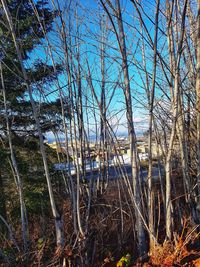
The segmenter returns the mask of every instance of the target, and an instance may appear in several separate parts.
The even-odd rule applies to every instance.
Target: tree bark
[[[152,148],[153,128],[153,116],[154,104],[155,88],[157,64],[157,43],[158,29],[158,25],[159,9],[160,1],[158,0],[157,2],[156,11],[155,22],[154,41],[154,45],[153,49],[154,51],[153,64],[153,68],[152,83],[151,90],[149,93],[149,131],[148,140],[149,158],[148,179],[148,210],[149,226],[149,230],[153,236],[155,231],[154,226],[154,213],[153,202],[152,181],[152,166],[153,168],[152,159]],[[150,238],[150,250],[153,249],[154,245],[154,239],[151,238],[151,235]]]
[[[196,77],[196,99],[197,125],[197,178],[198,194],[199,198],[198,201],[199,211],[200,209],[200,0],[196,0],[198,1],[198,6],[197,25],[197,31],[196,54],[197,58],[196,65],[196,72],[197,70]]]
[[[122,59],[122,68],[124,79],[124,93],[126,108],[126,115],[128,131],[129,140],[131,157],[132,174],[133,182],[133,190],[136,204],[141,213],[141,191],[139,177],[139,165],[137,153],[136,138],[134,126],[133,121],[133,116],[132,105],[131,92],[129,74],[127,59],[126,44],[122,16],[121,12],[120,1],[116,0],[116,8],[114,8],[109,0],[107,1],[110,7],[111,5],[113,10],[116,17],[118,28],[118,32],[112,18],[104,2],[101,0],[102,5],[108,16],[114,29]],[[135,210],[136,222],[136,226],[135,226],[137,234],[139,255],[142,255],[146,250],[145,236],[143,223],[140,215],[137,209]]]
[[[40,125],[40,123],[36,106],[35,101],[33,97],[32,89],[30,84],[26,70],[24,66],[22,54],[20,47],[17,41],[14,27],[13,23],[12,18],[5,0],[1,0],[2,5],[11,31],[12,37],[17,54],[20,63],[25,85],[28,91],[29,96],[32,108],[35,121],[38,134],[39,137],[40,149],[43,161],[43,162],[48,189],[50,200],[51,207],[54,219],[56,232],[56,240],[57,246],[61,247],[65,244],[64,243],[62,228],[62,220],[60,215],[57,210],[54,197],[48,166],[47,159],[44,142],[43,141],[43,137]]]
[[[5,87],[3,73],[2,64],[0,61],[0,75],[2,88],[4,105],[5,116],[6,124],[7,135],[9,144],[11,160],[12,165],[14,172],[16,184],[19,195],[20,206],[21,218],[22,230],[23,248],[25,253],[27,252],[28,248],[28,226],[26,210],[23,193],[23,188],[21,179],[14,151],[11,134],[10,124],[8,114],[7,102],[6,95],[6,89]]]

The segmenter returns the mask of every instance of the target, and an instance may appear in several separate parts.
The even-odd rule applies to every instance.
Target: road
[[[94,165],[91,172],[91,169],[89,165],[86,165],[86,178],[87,180],[94,179],[96,180],[99,176],[99,167],[98,165]],[[120,167],[113,165],[115,164],[111,164],[108,171],[109,179],[113,180],[118,178],[122,176],[122,172],[120,171]],[[132,172],[131,171],[131,165],[129,164],[125,164],[121,166],[121,170],[122,169],[124,170],[122,171],[130,177]],[[159,171],[157,167],[153,167],[152,172],[152,176],[154,180],[158,179],[159,175]],[[144,181],[147,180],[148,172],[147,170],[142,170],[140,176]],[[61,165],[57,165],[56,168],[58,170],[67,170],[67,165],[65,164],[59,164]],[[70,166],[71,170],[71,175],[75,177],[76,173],[74,166]],[[162,175],[164,174],[164,170],[162,167]]]
[[[122,174],[119,167],[115,166],[110,166],[109,169],[108,173],[109,175],[109,179],[113,180],[118,178],[122,176],[121,174]],[[96,179],[98,178],[99,173],[100,172],[96,170],[96,171],[92,172],[94,173],[87,172],[86,177],[86,179],[90,180],[91,178]],[[131,165],[130,165],[127,164],[122,166],[123,172],[129,176],[130,177],[132,173],[131,169]],[[159,171],[157,167],[153,167],[152,172],[152,177],[155,181],[156,180],[159,178]],[[148,172],[147,170],[142,170],[141,173],[140,177],[145,181],[147,180]],[[161,173],[164,174],[164,170],[162,169]]]

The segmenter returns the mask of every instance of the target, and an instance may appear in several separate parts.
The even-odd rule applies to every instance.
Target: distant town
[[[94,142],[96,141],[90,141],[88,144],[87,151],[84,151],[84,162],[82,162],[81,155],[81,145],[79,141],[68,142],[66,149],[66,141],[56,142],[58,141],[47,142],[48,146],[55,150],[58,153],[65,155],[68,153],[70,157],[70,162],[60,162],[53,165],[56,170],[68,170],[72,175],[76,173],[76,165],[82,166],[84,163],[85,170],[89,172],[89,171],[101,168],[104,163],[110,166],[116,166],[122,164],[122,165],[131,166],[131,158],[128,137],[117,137],[117,138],[113,145],[108,145],[108,149],[102,149],[100,141]],[[138,139],[137,144],[137,149],[139,160],[142,162],[148,161],[148,150],[147,137],[143,136]],[[161,156],[162,152],[160,148],[155,141],[152,145],[152,155],[153,159],[157,159],[158,155]],[[75,146],[77,147],[78,153],[73,152]]]

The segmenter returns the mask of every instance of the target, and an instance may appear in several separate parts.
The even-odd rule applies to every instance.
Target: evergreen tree
[[[27,90],[23,79],[20,65],[9,28],[7,24],[6,16],[2,9],[2,5],[0,3],[0,59],[2,63],[3,74],[9,115],[9,119],[12,131],[14,131],[16,135],[21,135],[34,134],[34,122],[31,105],[27,95]],[[41,25],[35,15],[33,8],[28,0],[18,1],[11,0],[13,1],[8,1],[9,10],[12,16],[16,33],[16,37],[23,52],[23,59],[25,62],[31,58],[32,63],[30,68],[26,68],[29,77],[29,81],[33,88],[41,88],[45,84],[51,84],[57,77],[61,70],[61,66],[57,65],[57,72],[56,74],[52,66],[45,63],[40,60],[36,59],[35,62],[31,56],[31,52],[41,44],[43,40],[43,32],[41,28]],[[37,11],[40,17],[40,19],[45,25],[45,29],[48,33],[52,29],[53,21],[57,12],[53,12],[49,9],[47,1],[38,1],[36,4]],[[4,109],[1,100],[0,107],[0,125],[3,134],[5,128]],[[59,108],[58,106],[57,112],[59,112]],[[42,120],[44,120],[44,116],[42,116]],[[52,101],[56,103],[59,101]]]
[[[33,185],[27,184],[27,179],[23,179],[25,184],[22,191],[25,189],[25,201],[28,207],[31,211],[38,210],[37,202],[42,200],[38,198],[38,193],[44,192],[47,196],[44,181],[41,185],[41,177],[43,177],[42,162],[42,158],[39,151],[39,141],[33,112],[22,72],[21,64],[19,60],[5,13],[1,1],[0,4],[0,56],[2,77],[5,89],[6,103],[7,107],[5,111],[5,103],[3,95],[3,90],[1,87],[0,104],[0,135],[5,148],[1,147],[1,151],[8,150],[9,145],[7,129],[8,123],[12,142],[14,155],[17,163],[20,176],[25,177],[35,177],[37,172],[37,179],[31,179],[35,181]],[[55,68],[43,61],[34,58],[30,55],[38,46],[42,44],[44,36],[41,24],[41,21],[45,26],[47,32],[51,31],[56,13],[50,10],[47,1],[38,1],[35,6],[39,15],[39,21],[36,16],[30,1],[26,0],[18,1],[12,0],[6,2],[12,18],[15,29],[16,37],[21,50],[24,63],[32,61],[30,64],[24,64],[28,75],[28,80],[33,90],[34,96],[38,94],[38,89],[44,89],[46,85],[51,85],[63,69],[58,63],[56,67],[57,72],[55,74]],[[60,109],[58,100],[54,100],[50,103],[43,102],[38,103],[35,97],[35,103],[38,110],[41,127],[43,134],[53,126],[55,128],[59,127],[60,119]],[[1,179],[2,187],[5,179],[11,181],[10,177],[12,176],[11,171],[2,170],[2,175],[4,179]],[[2,205],[0,213],[6,217],[5,205]],[[17,211],[15,201],[12,210]],[[11,158],[7,152],[7,162]],[[9,199],[9,189],[5,196]],[[37,167],[35,172],[33,172],[33,166]],[[52,154],[49,148],[48,149],[48,154]],[[7,113],[7,122],[4,114]],[[4,164],[5,168],[9,165]],[[9,187],[12,191],[13,186]]]

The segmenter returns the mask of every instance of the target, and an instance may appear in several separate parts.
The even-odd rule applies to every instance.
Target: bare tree
[[[177,44],[177,56],[175,61],[174,62],[174,66],[175,70],[174,75],[174,85],[173,100],[172,104],[173,112],[172,117],[173,115],[172,125],[172,129],[170,135],[169,145],[166,157],[166,167],[165,165],[166,173],[166,234],[167,238],[171,239],[172,235],[172,231],[171,226],[172,226],[171,205],[171,162],[173,150],[173,146],[176,132],[177,121],[178,117],[178,111],[180,87],[180,66],[184,35],[185,31],[185,22],[187,6],[187,0],[184,3],[184,7],[182,15],[181,29],[181,33],[180,38]],[[170,24],[167,26],[170,27]],[[171,38],[173,38],[172,35]]]
[[[101,0],[102,5],[109,18],[116,36],[122,60],[122,67],[124,78],[124,94],[126,106],[126,113],[128,132],[130,145],[131,161],[132,167],[133,187],[134,193],[138,207],[141,209],[141,196],[139,176],[139,165],[137,157],[136,137],[135,132],[133,121],[132,101],[131,96],[131,90],[130,85],[129,72],[127,60],[127,55],[125,37],[122,16],[121,9],[119,0],[116,0],[116,6],[114,7],[110,1],[105,1]],[[136,229],[138,241],[138,248],[141,254],[146,250],[145,245],[144,227],[143,226],[140,215],[136,212]],[[117,27],[108,8],[110,7],[116,18]]]

